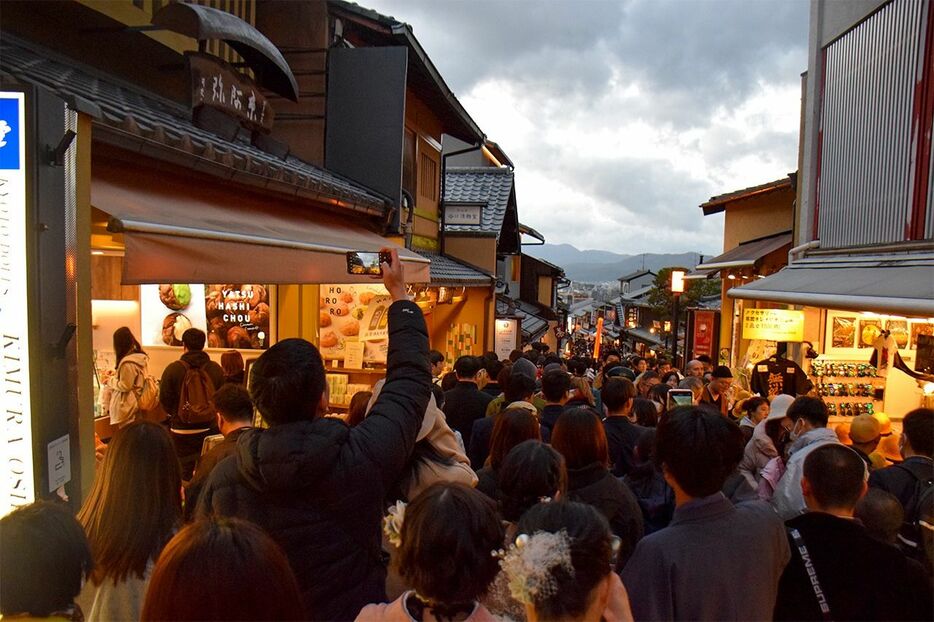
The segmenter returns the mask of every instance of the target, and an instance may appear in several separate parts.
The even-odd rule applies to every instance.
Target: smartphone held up
[[[383,274],[382,267],[382,263],[391,264],[391,254],[386,251],[376,252],[354,251],[349,251],[346,253],[347,263],[347,273],[354,275],[365,275],[380,276]]]
[[[667,392],[667,399],[666,410],[670,410],[679,406],[689,406],[693,404],[693,392],[689,389],[672,389]]]

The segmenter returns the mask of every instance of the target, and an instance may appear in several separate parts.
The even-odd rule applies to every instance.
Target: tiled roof
[[[554,276],[564,276],[565,272],[563,268],[543,259],[528,254],[522,253],[522,261],[530,260],[530,261],[539,263],[543,266],[551,269]]]
[[[557,319],[554,311],[543,306],[499,295],[496,301],[496,312],[497,316],[513,315],[521,319],[521,326],[522,340],[524,344],[540,338],[548,329],[548,321]]]
[[[793,242],[793,234],[790,230],[741,243],[737,246],[716,257],[711,258],[696,266],[696,270],[717,270],[746,267],[754,267],[766,256],[776,251],[790,249]]]
[[[654,287],[654,285],[649,285],[636,290],[634,290],[620,296],[621,300],[625,302],[629,302],[636,301],[640,300],[649,294],[649,293]]]
[[[647,270],[640,270],[621,276],[617,280],[621,281],[628,282],[644,275],[650,274],[654,276],[657,273]]]
[[[489,286],[492,282],[492,276],[448,256],[426,251],[416,251],[422,256],[430,260],[430,276],[432,285],[445,286]]]
[[[757,195],[776,191],[785,188],[792,188],[792,179],[787,175],[786,177],[774,181],[711,197],[708,201],[700,205],[705,215],[709,215],[723,211],[727,203]]]
[[[624,332],[629,335],[638,340],[651,345],[659,346],[663,345],[664,340],[656,334],[652,333],[649,330],[639,327],[631,328],[624,329]]]
[[[483,206],[480,225],[444,225],[447,232],[480,232],[499,235],[510,203],[510,197],[513,189],[514,177],[513,171],[504,167],[453,167],[447,169],[445,177],[444,203],[479,204]]]
[[[123,83],[117,79],[103,76],[72,61],[57,58],[55,54],[35,48],[5,33],[0,48],[0,70],[26,82],[47,88],[66,98],[76,96],[99,106],[102,116],[94,121],[96,126],[134,141],[156,147],[159,153],[172,153],[198,162],[197,169],[229,179],[238,172],[246,173],[240,181],[303,197],[327,200],[375,214],[384,214],[387,200],[366,188],[324,169],[309,164],[291,156],[281,159],[250,144],[245,129],[231,141],[195,126],[191,120],[191,111],[181,105]]]

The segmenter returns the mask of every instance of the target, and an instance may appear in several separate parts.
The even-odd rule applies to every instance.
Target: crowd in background
[[[383,269],[391,297],[387,375],[370,391],[356,394],[345,417],[330,417],[325,370],[316,347],[302,339],[283,339],[256,359],[245,388],[240,370],[210,367],[197,334],[185,341],[185,355],[162,376],[159,400],[170,416],[167,422],[146,421],[139,407],[147,401],[145,354],[132,337],[121,333],[113,413],[117,432],[106,447],[92,489],[76,515],[65,504],[43,501],[17,510],[0,520],[0,612],[3,616],[81,620],[192,620],[305,619],[328,620],[918,620],[931,618],[934,411],[919,408],[905,416],[895,454],[879,450],[887,433],[883,421],[855,418],[844,434],[828,427],[828,409],[818,397],[781,395],[767,399],[739,391],[728,368],[695,359],[678,371],[663,359],[624,358],[611,349],[599,361],[518,350],[502,361],[492,354],[459,357],[446,374],[444,356],[430,350],[425,322],[418,306],[406,300],[402,270],[395,259]],[[204,438],[218,432],[224,439],[202,454]],[[202,411],[200,391],[209,390],[210,419]]]

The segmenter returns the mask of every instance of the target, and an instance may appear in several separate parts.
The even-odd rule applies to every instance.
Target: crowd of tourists
[[[818,397],[737,395],[730,369],[695,359],[679,371],[663,359],[624,358],[611,349],[598,361],[516,350],[506,361],[490,355],[460,357],[446,374],[444,356],[430,350],[426,323],[417,305],[408,301],[402,268],[394,254],[382,277],[391,297],[386,378],[353,399],[347,417],[330,417],[325,369],[315,345],[300,339],[282,339],[254,361],[245,387],[241,375],[210,362],[199,330],[184,334],[185,355],[164,372],[157,393],[168,422],[147,421],[141,413],[152,400],[144,351],[128,331],[114,335],[119,364],[110,402],[116,433],[104,448],[92,489],[76,515],[66,504],[42,500],[0,518],[0,613],[5,617],[101,620],[582,620],[929,620],[932,616],[932,532],[934,528],[934,411],[918,408],[905,416],[896,456],[881,452],[883,423],[855,417],[845,436],[828,427],[828,409]],[[689,404],[673,407],[668,392],[690,389]],[[224,439],[202,454],[205,436],[220,433]]]

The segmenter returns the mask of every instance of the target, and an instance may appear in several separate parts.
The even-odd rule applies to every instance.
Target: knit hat
[[[770,404],[770,411],[766,421],[781,419],[787,416],[787,411],[790,405],[794,402],[794,398],[792,396],[785,394],[780,394],[773,398]]]
[[[852,441],[859,444],[872,442],[880,437],[881,433],[881,426],[879,421],[871,415],[864,414],[856,417],[851,422],[849,434]]]
[[[519,359],[513,364],[511,372],[512,375],[520,374],[528,377],[534,380],[537,376],[537,368],[535,364],[523,357]]]
[[[712,377],[720,379],[729,378],[733,378],[733,374],[727,366],[721,365],[715,368],[712,373]]]

